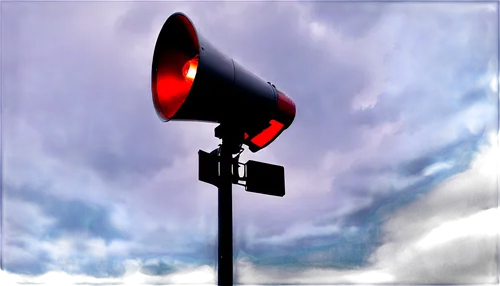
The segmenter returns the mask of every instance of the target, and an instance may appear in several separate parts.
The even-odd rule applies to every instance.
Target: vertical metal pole
[[[225,285],[223,286],[233,285],[233,244],[232,221],[232,163],[231,165],[233,148],[234,143],[230,135],[229,137],[224,136],[222,139],[222,143],[220,151],[220,164],[218,190],[218,285]]]

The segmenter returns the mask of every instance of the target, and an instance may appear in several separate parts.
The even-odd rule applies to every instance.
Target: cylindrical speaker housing
[[[220,52],[198,33],[190,19],[182,13],[174,13],[166,21],[161,30],[157,40],[153,57],[152,72],[152,88],[153,102],[157,113],[162,121],[178,120],[203,121],[217,123],[229,123],[245,132],[245,144],[249,145],[251,150],[255,152],[268,145],[285,129],[291,124],[295,115],[295,106],[291,100],[278,90],[270,83],[263,80]],[[275,131],[265,132],[269,128]]]

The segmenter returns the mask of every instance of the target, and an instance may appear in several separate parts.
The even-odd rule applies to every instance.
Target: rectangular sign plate
[[[208,153],[201,150],[199,150],[199,180],[213,185],[218,187],[219,170],[218,159],[218,155]]]
[[[285,195],[285,182],[284,167],[282,166],[259,162],[249,160],[245,165],[246,181],[246,191],[251,192],[264,194],[282,197]]]

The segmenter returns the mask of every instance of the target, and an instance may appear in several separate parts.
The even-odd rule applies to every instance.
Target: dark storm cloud
[[[162,131],[150,99],[149,79],[137,71],[148,68],[137,65],[126,57],[136,53],[134,37],[139,40],[138,35],[125,33],[137,25],[131,25],[125,16],[118,28],[126,32],[116,33],[112,30],[100,31],[97,24],[92,29],[92,23],[87,23],[88,33],[81,33],[73,26],[74,32],[67,31],[77,20],[62,11],[79,7],[86,8],[94,4],[74,3],[9,3],[4,6],[5,16],[3,20],[8,29],[3,32],[3,39],[10,39],[3,44],[5,81],[4,90],[4,124],[10,126],[17,124],[13,117],[27,119],[42,135],[45,151],[73,166],[82,166],[92,168],[105,179],[123,181],[135,176],[149,176],[172,163],[172,155],[182,151],[175,140],[163,140]],[[143,29],[150,29],[147,22],[142,22]],[[17,83],[30,83],[26,87]],[[131,43],[124,46],[123,41]],[[7,140],[6,148],[10,147]]]
[[[58,262],[67,263],[77,259],[80,259],[86,254],[79,251],[72,249],[65,249],[57,251],[52,250],[48,249],[38,249],[28,242],[21,239],[12,238],[7,240],[6,244],[22,249],[27,252],[34,256],[36,260],[40,261],[47,260]]]
[[[354,59],[350,62],[342,62],[339,58],[353,56],[337,47],[316,44],[311,41],[310,31],[301,22],[301,16],[298,10],[291,9],[282,3],[248,3],[244,14],[238,15],[238,22],[251,24],[251,30],[238,26],[230,27],[220,34],[200,25],[200,31],[219,46],[227,47],[225,52],[264,78],[274,82],[277,87],[289,93],[297,105],[297,116],[292,127],[275,142],[289,141],[286,150],[280,151],[281,148],[276,148],[276,153],[287,158],[290,163],[312,164],[321,157],[326,149],[334,148],[341,152],[357,148],[362,142],[355,122],[357,114],[351,112],[351,103],[353,96],[370,84],[370,76],[361,60]],[[333,10],[343,3],[307,3],[316,7],[329,7]],[[382,117],[372,118],[371,124],[376,125],[395,118]],[[360,9],[359,14],[356,18],[364,18],[370,9]],[[302,151],[291,157],[285,154],[293,149]],[[249,41],[229,41],[243,36]],[[254,21],[257,15],[267,21]],[[350,25],[349,21],[338,25]],[[344,18],[353,17],[344,14]],[[334,24],[333,29],[338,28]],[[311,17],[315,18],[314,12]]]
[[[24,201],[33,203],[42,209],[42,215],[54,220],[54,222],[49,228],[45,230],[41,238],[50,240],[69,235],[82,235],[88,237],[93,237],[102,238],[108,243],[115,239],[121,239],[128,238],[126,234],[116,228],[111,221],[110,212],[105,206],[89,204],[81,201],[73,200],[68,201],[49,194],[42,189],[27,186],[23,189],[14,190],[8,186],[5,187],[9,191],[5,201],[8,203],[10,198],[20,199]],[[25,232],[22,228],[27,227],[22,225],[11,225],[12,216],[16,216],[15,212],[20,210],[10,210],[8,204],[5,209],[7,214],[5,218],[6,226],[10,231],[8,234],[17,234]],[[30,235],[40,235],[34,233],[30,233]]]
[[[306,7],[311,9],[313,14],[316,19],[331,23],[333,27],[339,29],[342,34],[346,37],[361,37],[369,33],[383,16],[386,7],[379,2],[356,3],[342,2],[336,3],[332,1],[326,3],[310,2],[306,4]]]
[[[116,32],[123,35],[125,41],[130,39],[131,36],[138,37],[137,40],[143,40],[153,31],[158,28],[154,24],[157,19],[161,19],[167,16],[163,9],[158,9],[158,5],[151,3],[132,2],[130,7],[122,16],[117,19],[115,26]]]
[[[458,24],[469,28],[467,33],[459,29],[448,30],[439,29],[432,32],[424,28],[420,29],[418,23],[428,7],[448,8],[449,16],[442,14],[448,25],[463,18],[451,18],[449,15],[466,15],[473,17],[482,6],[475,5],[468,3],[459,5],[446,3],[441,6],[435,3],[427,5],[405,4],[401,6],[395,5],[394,10],[405,13],[408,30],[397,44],[397,49],[387,58],[387,64],[391,71],[388,81],[397,87],[405,72],[405,65],[398,59],[401,50],[409,43],[415,43],[412,47],[413,57],[425,53],[429,56],[436,57],[436,61],[424,61],[420,64],[433,74],[440,75],[434,78],[428,78],[423,74],[415,74],[405,88],[395,91],[382,93],[374,107],[357,112],[353,118],[355,122],[375,127],[385,122],[394,122],[403,114],[405,119],[398,134],[414,134],[425,129],[429,125],[442,120],[441,128],[434,128],[442,133],[434,142],[433,146],[419,144],[419,136],[415,135],[413,142],[404,142],[409,147],[406,153],[398,158],[389,153],[389,159],[380,161],[362,160],[348,171],[355,177],[369,175],[365,171],[369,169],[377,172],[377,176],[384,174],[393,174],[409,178],[419,175],[428,167],[447,161],[456,163],[456,158],[462,158],[462,162],[470,162],[476,159],[466,154],[466,150],[472,150],[469,154],[476,154],[486,147],[486,142],[496,127],[495,118],[497,101],[497,90],[489,84],[498,77],[497,68],[498,50],[494,43],[498,38],[498,31],[495,27],[496,13],[483,12],[479,21],[474,21],[469,24]],[[428,136],[422,142],[431,142],[429,136],[437,136],[435,132],[422,132]],[[388,141],[383,142],[386,146],[397,145],[399,140],[395,140],[392,144]],[[450,116],[469,113],[474,115],[468,115],[464,118]],[[411,41],[413,37],[427,39],[424,41]],[[344,176],[340,181],[348,182],[350,180]],[[432,38],[436,44],[430,45]],[[435,49],[430,53],[431,45]],[[417,9],[410,11],[412,7]],[[411,146],[417,147],[412,150]]]
[[[425,169],[441,162],[452,162],[452,173],[463,172],[469,168],[469,164],[479,149],[487,143],[483,133],[473,134],[467,130],[464,130],[460,138],[455,141],[431,150],[423,152],[407,159],[405,161],[396,163],[390,160],[384,161],[376,161],[369,163],[365,162],[361,162],[340,174],[338,178],[333,185],[357,196],[360,189],[365,191],[359,194],[361,196],[370,194],[369,186],[378,185],[379,188],[385,188],[389,187],[392,191],[399,191],[395,188],[381,184],[373,184],[372,180],[380,176],[388,176],[394,173],[403,178],[424,178],[424,173]],[[362,181],[359,181],[360,176],[366,179]],[[389,179],[388,183],[392,183]]]
[[[397,92],[405,96],[399,96],[393,92],[387,92],[380,95],[377,105],[373,108],[359,112],[355,120],[374,126],[387,118],[395,118],[397,114],[405,114],[408,118],[408,125],[404,129],[409,132],[440,117],[464,111],[477,103],[483,102],[496,103],[496,91],[491,84],[497,76],[498,49],[494,43],[498,40],[497,18],[494,13],[483,13],[480,19],[468,25],[462,24],[468,31],[466,35],[462,29],[438,29],[431,32],[424,28],[420,29],[416,28],[424,13],[423,5],[407,4],[402,4],[398,10],[407,12],[412,8],[417,8],[406,14],[406,20],[410,30],[404,35],[398,44],[395,53],[391,54],[387,60],[392,69],[392,75],[387,79],[396,85],[404,72],[404,65],[398,65],[399,50],[406,48],[411,38],[420,40],[413,42],[412,51],[414,56],[430,53],[429,48],[429,43],[439,43],[439,49],[432,51],[432,56],[436,60],[422,62],[423,67],[435,75],[434,80],[428,81],[424,85],[421,80],[425,78],[425,74],[415,74],[412,80],[406,88]],[[436,7],[449,8],[449,15],[458,14],[467,17],[474,15],[480,6],[473,3],[464,3],[458,4],[465,10],[458,10],[456,4],[445,3],[441,4],[428,4]],[[443,17],[449,17],[445,25],[451,25],[455,19],[443,13]],[[449,96],[449,100],[436,100],[443,92]],[[450,66],[454,67],[453,71],[449,70]],[[425,108],[426,112],[418,109]],[[424,100],[427,104],[421,104]]]

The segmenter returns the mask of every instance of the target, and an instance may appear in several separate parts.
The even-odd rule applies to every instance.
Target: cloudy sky
[[[178,11],[186,13],[204,36],[223,52],[288,94],[297,104],[297,115],[292,126],[267,148],[254,154],[246,150],[241,161],[252,159],[283,165],[286,171],[286,195],[282,198],[245,192],[241,186],[233,187],[235,282],[240,284],[389,283],[417,284],[498,283],[498,88],[498,2],[481,3],[321,2],[1,2],[2,180],[2,283],[108,283],[129,284],[216,283],[217,245],[217,189],[197,180],[197,149],[212,151],[219,142],[213,135],[214,124],[187,122],[161,123],[151,101],[150,73],[153,50],[160,29],[169,15]]]

